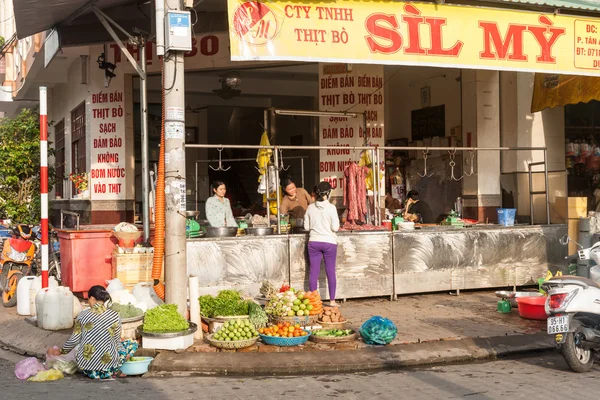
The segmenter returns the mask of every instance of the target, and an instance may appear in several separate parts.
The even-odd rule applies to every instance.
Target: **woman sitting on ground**
[[[83,311],[76,317],[73,333],[61,349],[52,348],[48,350],[48,354],[53,355],[67,354],[76,348],[76,361],[79,369],[91,379],[109,379],[116,376],[124,362],[134,354],[138,347],[137,342],[129,340],[121,342],[121,319],[118,313],[108,308],[107,304],[111,299],[109,293],[101,286],[94,286],[88,291],[90,308]]]

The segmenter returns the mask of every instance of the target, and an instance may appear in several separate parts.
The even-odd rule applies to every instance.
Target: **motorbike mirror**
[[[559,238],[559,243],[562,245],[568,245],[571,240],[567,234],[565,234]]]

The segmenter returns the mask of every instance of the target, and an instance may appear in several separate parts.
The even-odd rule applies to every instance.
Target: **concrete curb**
[[[155,377],[189,375],[272,376],[277,375],[291,375],[329,373],[341,373],[398,369],[415,366],[450,363],[487,359],[519,353],[548,350],[555,347],[553,337],[543,333],[528,335],[519,335],[432,342],[378,348],[372,347],[366,349],[320,352],[258,353],[188,353],[176,354],[172,352],[160,352],[151,366],[149,376]]]

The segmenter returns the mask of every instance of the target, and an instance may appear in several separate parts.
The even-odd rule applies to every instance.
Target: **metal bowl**
[[[270,227],[255,227],[251,228],[248,228],[245,230],[247,235],[254,236],[263,236],[272,235],[274,232],[274,228]]]
[[[234,237],[237,235],[238,229],[237,227],[212,227],[208,226],[210,227],[206,227],[206,237]]]
[[[190,217],[195,219],[201,213],[198,211],[186,211],[185,214],[186,217],[190,218]]]

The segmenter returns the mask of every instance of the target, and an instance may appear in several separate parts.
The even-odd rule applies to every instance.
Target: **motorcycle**
[[[18,283],[23,276],[32,275],[36,276],[41,274],[41,252],[40,231],[39,227],[33,228],[28,225],[21,224],[14,227],[13,233],[13,237],[9,238],[4,241],[0,255],[0,289],[2,292],[2,303],[4,307],[14,307],[17,302],[17,287]],[[53,276],[60,282],[61,273],[60,268],[60,262],[58,258],[55,245],[57,242],[55,231],[49,233],[50,238],[49,255],[50,253],[49,266],[49,276]]]
[[[547,324],[547,333],[554,336],[557,346],[570,368],[577,373],[590,371],[594,362],[594,353],[600,349],[600,286],[596,281],[583,277],[566,275],[553,278],[543,283],[541,287],[548,294],[544,309],[548,315]],[[566,245],[571,241],[577,244],[580,249],[576,255],[567,256],[567,259],[593,260],[600,266],[600,242],[595,243],[592,247],[586,249],[565,236],[560,239],[561,245]]]

